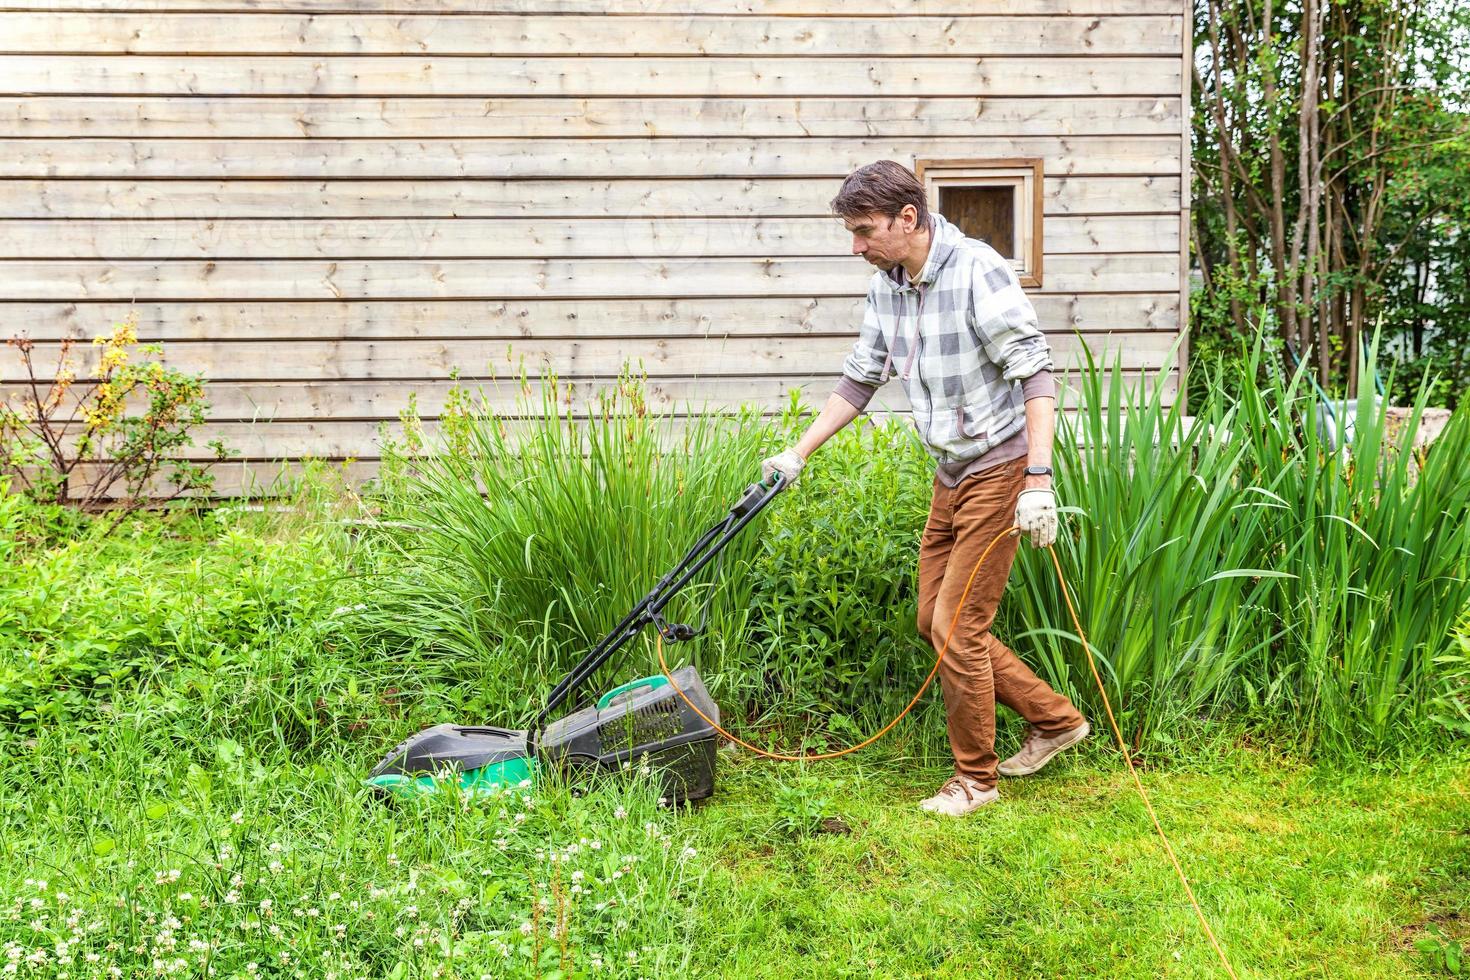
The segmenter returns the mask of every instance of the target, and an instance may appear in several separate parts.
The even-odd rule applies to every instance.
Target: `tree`
[[[1217,320],[1199,326],[1248,334],[1254,310],[1265,308],[1279,337],[1303,351],[1313,350],[1319,382],[1356,388],[1357,350],[1365,328],[1401,297],[1396,285],[1414,261],[1432,261],[1444,252],[1427,243],[1455,235],[1454,224],[1441,218],[1470,192],[1470,116],[1462,108],[1470,86],[1464,51],[1470,11],[1415,0],[1196,0],[1193,117],[1194,221],[1191,236],[1208,294],[1201,308],[1217,311]],[[1458,185],[1453,198],[1413,192],[1426,182],[1412,176],[1432,167],[1439,192]]]

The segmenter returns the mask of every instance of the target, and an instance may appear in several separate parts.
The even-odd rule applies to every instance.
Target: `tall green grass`
[[[550,377],[535,391],[524,385],[512,415],[490,410],[484,390],[427,453],[393,453],[382,515],[390,526],[367,541],[387,570],[363,617],[367,632],[406,641],[452,676],[473,678],[482,696],[468,706],[523,717],[538,707],[547,688],[636,604],[712,524],[720,520],[759,474],[759,461],[772,450],[773,429],[754,409],[738,413],[653,411],[643,383],[627,374],[588,405],[579,405]],[[705,571],[665,610],[666,619],[699,625],[702,610],[708,608],[707,636],[687,649],[698,652],[699,666],[717,679],[723,666],[739,659],[751,605],[751,577],[744,572],[759,549],[759,521],[732,542],[719,560],[725,575]],[[633,677],[657,671],[645,639],[625,647],[624,661]],[[619,674],[614,663],[601,676],[604,682]]]
[[[1066,518],[1056,546],[1115,704],[1135,745],[1157,747],[1202,718],[1230,715],[1310,748],[1349,753],[1378,751],[1432,731],[1430,704],[1443,702],[1453,629],[1470,603],[1470,417],[1459,411],[1427,456],[1386,446],[1385,417],[1373,402],[1360,403],[1351,449],[1334,450],[1317,427],[1316,394],[1303,374],[1278,370],[1264,340],[1258,340],[1220,370],[1209,369],[1192,416],[1167,396],[1166,378],[1128,388],[1120,369],[1088,362],[1075,411],[1062,414],[1056,450],[1059,498]],[[376,569],[360,627],[405,653],[421,689],[460,693],[452,707],[507,719],[535,711],[546,688],[629,608],[756,475],[757,461],[807,424],[798,400],[781,416],[652,413],[636,380],[626,376],[585,418],[574,417],[554,380],[510,418],[472,410],[444,440],[455,448],[396,459],[380,503],[391,526],[370,536],[359,559]],[[933,467],[907,427],[862,421],[837,436],[812,459],[800,482],[732,547],[719,577],[702,580],[674,616],[695,619],[698,599],[714,586],[708,635],[671,655],[700,665],[733,719],[849,738],[902,705],[933,656],[915,634],[915,568]],[[1023,544],[996,629],[1053,683],[1097,715],[1102,711],[1048,556]],[[601,685],[654,670],[646,641],[600,678]],[[1418,410],[1398,439],[1412,442]]]
[[[1426,456],[1389,446],[1382,408],[1365,399],[1357,405],[1356,434],[1348,449],[1333,449],[1317,425],[1316,395],[1305,375],[1274,370],[1265,343],[1258,339],[1230,369],[1241,376],[1213,376],[1189,426],[1179,406],[1165,404],[1163,380],[1126,396],[1120,372],[1090,364],[1081,381],[1081,411],[1063,418],[1057,448],[1059,499],[1073,513],[1057,543],[1114,698],[1139,744],[1167,732],[1173,720],[1203,712],[1236,711],[1332,751],[1374,751],[1413,736],[1444,677],[1434,662],[1452,648],[1452,632],[1470,601],[1470,418],[1459,411]],[[1038,648],[1049,676],[1097,708],[1049,561],[1023,549],[1008,622]],[[1423,387],[1398,444],[1411,445],[1428,389]]]

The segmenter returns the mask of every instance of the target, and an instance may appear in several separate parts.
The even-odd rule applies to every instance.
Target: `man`
[[[916,428],[938,465],[928,520],[920,542],[918,630],[938,652],[973,568],[983,549],[1014,521],[1038,548],[1052,544],[1058,528],[1050,465],[1056,417],[1051,354],[1032,307],[1008,262],[986,243],[966,237],[943,217],[929,212],[923,187],[908,167],[881,160],[850,173],[830,207],[852,235],[852,251],[877,268],[870,283],[861,334],[842,366],[843,376],[821,412],[794,446],[762,463],[763,481],[777,470],[794,483],[811,453],[863,411],[875,391],[897,370],[910,402]],[[997,773],[1015,777],[1036,772],[1058,752],[1088,736],[1090,726],[1068,699],[1052,690],[989,631],[1018,545],[1009,535],[989,554],[960,613],[939,673],[956,773],[922,808],[959,817],[997,799]],[[1020,713],[1031,726],[1018,754],[998,764],[994,743],[996,701]]]

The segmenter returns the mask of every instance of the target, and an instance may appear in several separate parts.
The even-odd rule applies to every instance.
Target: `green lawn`
[[[786,793],[825,796],[851,832],[821,833],[795,840],[772,832],[774,819],[800,802],[772,803],[792,773],[752,759],[726,768],[725,795],[692,818],[699,835],[718,841],[718,860],[706,887],[700,916],[699,972],[729,976],[1207,976],[1220,970],[1117,756],[1096,754],[1029,779],[1002,782],[1002,801],[956,823],[916,811],[915,804],[944,778],[941,770],[916,771],[898,761],[816,765]],[[1221,941],[1241,975],[1399,977],[1429,965],[1413,944],[1431,919],[1463,940],[1470,925],[1470,777],[1465,758],[1359,775],[1328,774],[1255,752],[1238,750],[1144,777],[1145,784]]]
[[[0,567],[0,707],[12,710],[0,730],[0,977],[422,978],[719,977],[1207,977],[1221,974],[1115,753],[1101,734],[1033,779],[1003,782],[1001,802],[957,823],[916,809],[945,777],[942,720],[932,695],[889,739],[855,758],[801,766],[721,752],[718,795],[687,812],[662,808],[636,770],[581,798],[549,782],[498,801],[439,799],[424,807],[385,808],[362,793],[361,778],[390,744],[432,720],[512,721],[503,693],[474,679],[504,673],[504,661],[475,665],[377,645],[343,620],[374,595],[347,578],[335,537],[316,528],[263,528],[219,511],[200,528],[141,522],[103,544],[45,541],[21,524]],[[1327,768],[1242,735],[1237,722],[1154,742],[1144,779],[1205,909],[1242,978],[1451,976],[1470,927],[1470,745],[1390,763],[1365,752]]]
[[[19,976],[103,977],[114,962],[128,975],[206,976],[361,976],[1092,977],[1213,976],[1220,972],[1115,755],[1096,746],[1032,779],[1003,782],[1003,801],[959,823],[922,813],[914,805],[944,778],[942,768],[901,758],[893,745],[854,760],[796,766],[722,754],[719,795],[685,813],[658,807],[644,788],[612,786],[581,799],[550,786],[531,803],[445,802],[426,810],[388,810],[356,794],[370,747],[304,757],[278,748],[246,748],[226,738],[193,745],[175,739],[189,709],[143,702],[99,749],[60,737],[11,741],[4,766],[0,884],[0,947],[51,950],[43,963],[19,959]],[[1470,928],[1470,762],[1466,756],[1347,774],[1308,767],[1241,747],[1202,751],[1144,776],[1163,820],[1241,977],[1438,975],[1432,955],[1414,948],[1432,922],[1461,942]],[[58,964],[56,938],[73,960]]]

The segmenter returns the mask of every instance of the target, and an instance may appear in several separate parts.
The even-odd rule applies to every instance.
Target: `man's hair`
[[[914,205],[918,218],[917,227],[923,229],[928,227],[930,220],[924,188],[913,172],[902,164],[889,160],[881,160],[856,169],[846,177],[830,206],[834,214],[842,218],[849,219],[876,212],[892,218],[896,218],[905,205]]]

